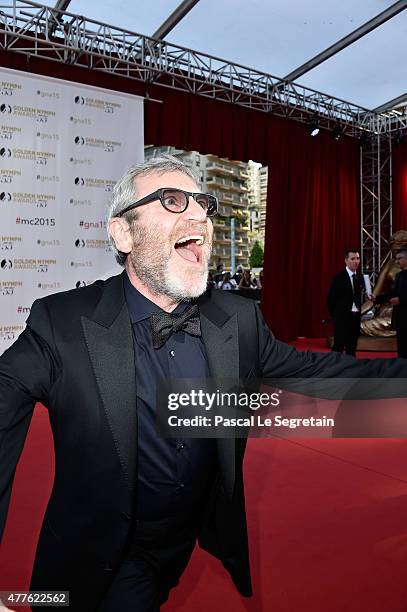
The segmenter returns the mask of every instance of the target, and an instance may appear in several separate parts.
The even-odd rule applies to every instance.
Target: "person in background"
[[[240,281],[243,275],[243,268],[240,264],[237,268],[235,273],[232,278],[236,283],[237,287],[240,283]]]
[[[214,280],[213,274],[210,270],[208,273],[207,284],[207,288],[210,289],[216,288],[217,286]]]
[[[375,303],[381,304],[389,302],[393,307],[393,311],[392,322],[393,326],[396,330],[397,340],[397,349],[398,357],[407,358],[407,249],[403,249],[398,252],[395,257],[396,262],[402,270],[396,275],[394,287],[387,293],[383,293],[375,298]]]
[[[218,285],[218,283],[222,281],[223,277],[224,267],[222,263],[218,264],[216,269],[216,273],[214,277],[214,282],[215,280],[216,285]]]
[[[333,278],[327,296],[327,304],[334,323],[334,342],[331,350],[342,353],[344,350],[346,354],[355,356],[360,329],[362,294],[364,286],[363,276],[358,271],[360,263],[360,257],[359,252],[355,249],[347,249],[345,252],[345,268],[336,274]]]
[[[218,288],[224,290],[233,290],[237,289],[237,285],[235,281],[231,276],[230,272],[227,272],[223,274],[223,279],[218,284]]]
[[[251,278],[251,274],[250,270],[246,269],[245,269],[242,277],[239,284],[239,289],[245,289],[243,290],[250,289],[255,289],[256,287],[253,282]]]
[[[361,312],[362,316],[361,327],[361,333],[368,336],[379,337],[391,337],[396,335],[393,325],[393,306],[388,303],[384,303],[375,301],[376,297],[382,294],[388,294],[394,286],[396,276],[400,271],[400,267],[395,259],[397,254],[407,248],[407,230],[397,230],[390,238],[389,244],[391,251],[391,256],[382,267],[374,287],[371,302],[375,302],[375,312],[373,318],[363,319],[363,314],[371,309],[373,303],[366,302],[362,305]]]

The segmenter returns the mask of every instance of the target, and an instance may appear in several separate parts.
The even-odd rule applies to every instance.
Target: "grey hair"
[[[115,243],[109,232],[109,221],[127,207],[131,203],[137,200],[137,193],[135,179],[140,176],[144,176],[153,173],[162,174],[168,172],[179,172],[186,175],[191,178],[199,185],[200,179],[198,173],[193,169],[186,165],[181,159],[169,154],[163,154],[152,158],[142,163],[137,164],[129,168],[125,174],[117,181],[113,189],[113,193],[112,198],[106,212],[106,224],[110,246],[119,265],[124,266],[127,257],[127,253],[122,253],[117,250]],[[133,210],[123,216],[130,223],[138,217]]]

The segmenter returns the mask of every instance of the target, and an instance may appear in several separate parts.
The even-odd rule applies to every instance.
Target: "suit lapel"
[[[231,379],[237,381],[239,377],[239,351],[237,313],[230,315],[213,303],[206,295],[199,301],[202,334],[202,338],[205,345],[210,373],[214,379]],[[226,492],[232,498],[234,488],[235,476],[235,439],[229,438],[217,438],[219,460]]]
[[[92,318],[82,317],[82,324],[85,340],[102,401],[123,471],[126,477],[130,491],[134,491],[136,479],[137,427],[135,370],[132,330],[123,290],[122,277],[118,276],[109,280],[104,287],[101,299]],[[237,313],[231,315],[218,306],[207,296],[203,296],[199,301],[202,335],[206,351],[210,373],[213,378],[239,380],[239,351]],[[217,439],[218,453],[225,489],[229,496],[233,495],[235,476],[235,438]]]
[[[109,280],[104,287],[102,297],[92,318],[82,317],[82,325],[86,343],[93,369],[106,415],[120,460],[130,491],[134,491],[136,470],[137,428],[135,370],[132,330],[123,290],[122,277],[118,276]]]

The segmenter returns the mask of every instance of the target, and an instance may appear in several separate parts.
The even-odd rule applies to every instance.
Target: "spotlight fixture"
[[[337,141],[338,140],[342,137],[343,133],[343,130],[341,126],[340,125],[336,125],[332,132],[332,138]]]
[[[308,125],[308,130],[309,134],[313,137],[317,136],[320,130],[319,121],[318,117],[316,114],[310,121]]]

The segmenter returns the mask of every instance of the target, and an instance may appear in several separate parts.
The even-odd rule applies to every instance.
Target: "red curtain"
[[[346,138],[336,142],[324,131],[316,138],[311,138],[303,125],[254,111],[207,99],[171,92],[158,91],[154,94],[164,99],[164,104],[149,104],[146,109],[146,143],[171,145],[241,160],[253,159],[269,166],[269,183],[264,271],[265,279],[262,307],[266,318],[279,338],[288,340],[299,336],[318,337],[327,333],[320,321],[328,316],[325,301],[331,275],[343,266],[343,251],[348,247],[360,249],[359,166],[359,149],[357,141]]]
[[[395,145],[393,151],[393,227],[394,231],[402,229],[407,229],[407,139],[399,145]]]
[[[332,275],[344,266],[344,249],[349,248],[360,250],[359,162],[359,145],[349,138],[334,142],[328,133],[321,133],[315,138],[311,138],[302,125],[291,123],[285,126],[274,144],[268,193],[270,205],[267,214],[265,261],[266,289],[263,299],[263,308],[272,327],[281,339],[292,339],[298,336],[319,337],[327,334],[327,328],[322,326],[321,320],[327,318],[326,295]]]
[[[327,315],[325,300],[330,276],[343,265],[343,250],[352,244],[359,249],[360,233],[359,204],[359,167],[358,142],[345,138],[335,143],[326,132],[313,139],[307,133],[305,127],[292,121],[230,104],[102,73],[32,58],[29,63],[23,55],[1,51],[0,63],[5,66],[141,95],[147,94],[161,102],[145,102],[145,143],[157,145],[169,145],[245,161],[252,159],[269,166],[269,179],[265,261],[264,265],[265,279],[263,313],[277,336],[283,339],[292,339],[299,335],[318,336],[325,333],[319,321]]]

